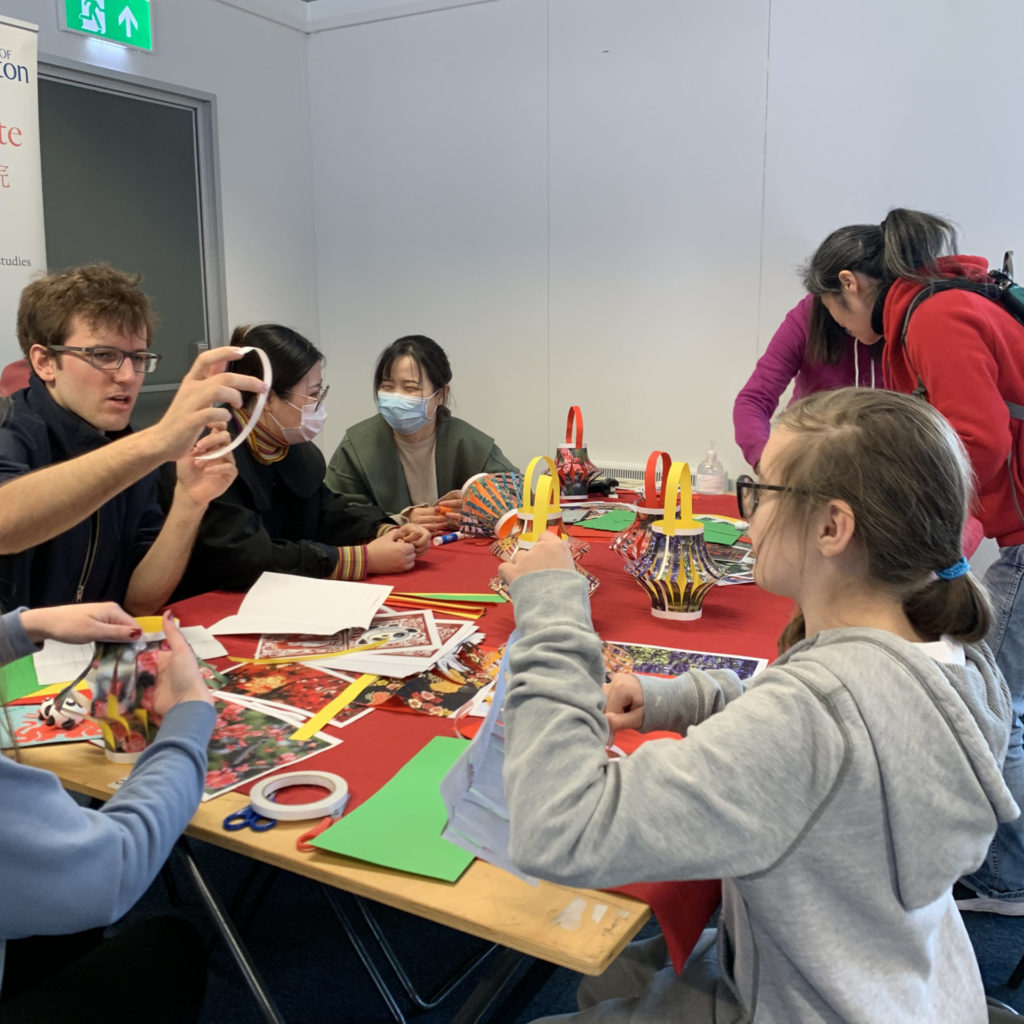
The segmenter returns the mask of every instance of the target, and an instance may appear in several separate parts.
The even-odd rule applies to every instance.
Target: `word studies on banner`
[[[0,366],[18,357],[13,341],[16,312],[20,293],[34,272],[46,269],[38,115],[37,58],[37,26],[0,15],[0,226],[0,323],[6,327],[0,336],[5,339],[0,350]]]

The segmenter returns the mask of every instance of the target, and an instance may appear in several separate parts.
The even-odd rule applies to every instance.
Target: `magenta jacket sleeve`
[[[756,467],[770,432],[770,421],[776,410],[781,396],[803,366],[805,359],[812,296],[806,295],[787,315],[771,339],[748,381],[735,398],[733,413],[735,439],[749,465]]]

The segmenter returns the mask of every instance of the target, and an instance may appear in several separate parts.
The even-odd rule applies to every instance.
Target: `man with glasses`
[[[6,424],[0,432],[0,608],[116,599],[134,614],[150,614],[166,602],[184,570],[200,522],[209,502],[228,488],[236,473],[231,455],[200,462],[194,456],[220,448],[228,438],[222,427],[230,416],[221,404],[241,405],[241,392],[266,390],[259,379],[224,371],[235,350],[223,348],[201,354],[186,376],[164,417],[153,426],[135,433],[128,424],[145,375],[155,369],[160,356],[148,349],[154,322],[148,299],[139,287],[140,278],[104,265],[90,265],[52,274],[31,283],[22,293],[17,320],[18,341],[32,369],[29,386],[12,396]],[[178,482],[166,517],[156,499],[156,469],[166,461],[176,461]]]

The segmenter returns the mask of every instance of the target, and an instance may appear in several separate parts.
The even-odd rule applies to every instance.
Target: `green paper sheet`
[[[712,520],[697,516],[698,521],[702,522],[705,527],[704,540],[709,543],[716,543],[731,546],[743,535],[743,531],[734,525],[718,520]]]
[[[0,696],[5,701],[13,701],[30,694],[38,688],[38,681],[32,656],[29,655],[0,668]]]
[[[472,855],[441,838],[440,834],[447,821],[447,813],[440,792],[440,781],[464,750],[470,741],[451,737],[435,737],[374,795],[313,840],[311,844],[322,849],[403,871],[454,882],[474,859]]]
[[[467,603],[503,603],[508,600],[504,596],[494,593],[435,593],[405,592],[397,596],[405,596],[429,600],[448,600]]]
[[[582,528],[619,532],[631,524],[636,519],[636,514],[632,509],[612,509],[599,516],[580,521],[576,524]]]

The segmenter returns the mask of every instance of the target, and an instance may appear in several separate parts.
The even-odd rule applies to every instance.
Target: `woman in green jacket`
[[[376,364],[373,386],[379,413],[350,427],[330,461],[325,484],[352,503],[378,505],[393,517],[400,516],[437,534],[456,528],[461,502],[461,487],[473,474],[516,471],[490,436],[452,415],[447,407],[452,373],[448,358],[436,341],[418,334],[397,339],[383,351]]]

